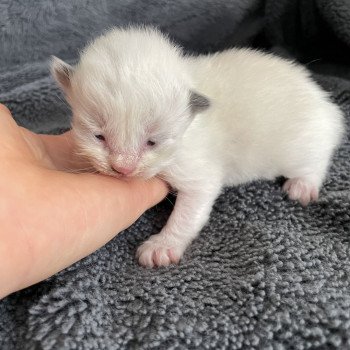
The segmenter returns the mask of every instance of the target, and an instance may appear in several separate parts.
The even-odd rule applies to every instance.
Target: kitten
[[[341,111],[311,78],[307,70],[293,62],[250,49],[232,49],[219,53],[194,57],[183,56],[182,51],[157,30],[149,28],[112,29],[94,41],[82,51],[79,63],[73,67],[54,57],[52,63],[52,73],[64,91],[73,111],[72,128],[81,151],[85,153],[99,172],[117,177],[136,176],[147,178],[159,175],[178,191],[175,207],[167,223],[160,233],[152,236],[138,248],[137,255],[140,264],[147,267],[164,266],[179,262],[185,250],[208,220],[214,202],[224,186],[236,185],[257,179],[272,179],[282,175],[288,179],[282,187],[292,200],[298,200],[304,205],[316,200],[335,148],[339,145],[343,131],[343,120]]]

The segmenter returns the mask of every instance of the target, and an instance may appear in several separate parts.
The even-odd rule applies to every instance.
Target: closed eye
[[[98,134],[94,136],[96,137],[96,138],[101,141],[105,141],[105,137],[101,134]]]
[[[151,147],[156,145],[156,142],[152,140],[148,140],[147,143],[147,145]]]

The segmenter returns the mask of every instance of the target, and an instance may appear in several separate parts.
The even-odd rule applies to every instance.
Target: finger
[[[1,131],[4,135],[4,136],[15,133],[14,134],[18,135],[19,132],[17,123],[16,122],[13,118],[9,109],[4,105],[0,103],[0,115]]]
[[[39,135],[45,147],[46,151],[50,157],[55,166],[59,170],[69,170],[73,171],[78,170],[94,170],[88,160],[80,156],[76,152],[77,149],[71,130],[60,135]]]
[[[129,181],[125,183],[126,190],[124,203],[126,212],[130,213],[135,219],[139,216],[146,210],[152,207],[164,199],[167,194],[169,190],[167,184],[163,181],[157,178],[153,178],[149,180],[144,180],[136,179]]]
[[[8,108],[4,105],[0,104],[0,126],[1,134],[0,143],[3,147],[0,147],[0,155],[13,158],[13,156],[31,161],[35,159],[42,164],[52,169],[52,162],[54,167],[60,170],[73,169],[81,169],[87,166],[87,162],[83,165],[81,160],[75,156],[73,160],[74,150],[73,152],[74,144],[70,132],[60,135],[42,135],[36,134],[22,127],[19,127],[12,117]]]
[[[62,197],[62,191],[67,192],[65,206],[71,206],[74,201],[76,208],[76,213],[73,217],[74,225],[78,222],[76,219],[83,211],[84,215],[85,224],[88,228],[79,244],[88,253],[90,253],[103,245],[111,239],[119,232],[127,228],[133,223],[148,209],[164,199],[168,191],[167,185],[162,181],[156,178],[147,181],[135,179],[128,181],[123,181],[107,176],[92,174],[73,174],[61,173],[68,179],[59,194]],[[79,202],[76,198],[77,194],[79,198]]]
[[[101,208],[99,214],[106,225],[110,222],[113,231],[118,232],[126,228],[130,225],[144,212],[165,198],[168,192],[168,187],[165,182],[157,178],[153,178],[149,180],[133,179],[123,181],[112,177],[93,174],[67,174],[71,179],[68,186],[72,186],[81,193],[85,194],[90,198],[91,214],[96,213],[96,208]],[[110,213],[114,213],[113,217]]]
[[[2,114],[6,115],[6,114],[11,116],[11,112],[10,111],[4,104],[0,103],[0,114]]]
[[[0,143],[0,155],[7,157],[28,158],[32,157],[30,148],[23,134],[21,129],[13,118],[9,109],[4,105],[0,103],[0,128],[1,132]]]

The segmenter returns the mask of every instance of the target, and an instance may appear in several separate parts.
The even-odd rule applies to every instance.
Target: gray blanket
[[[9,296],[0,302],[0,349],[291,349],[350,349],[350,142],[348,134],[335,157],[318,203],[305,208],[286,199],[280,189],[282,180],[257,182],[225,190],[216,203],[209,222],[199,237],[188,250],[179,266],[150,270],[139,267],[134,258],[135,248],[150,235],[157,232],[165,222],[173,206],[166,201],[144,214],[137,223],[95,253],[42,283]],[[147,1],[135,0],[105,1],[78,0],[69,2],[24,0],[12,1],[0,0],[0,100],[10,108],[19,124],[38,132],[57,133],[69,128],[69,111],[48,73],[47,59],[53,54],[72,62],[77,58],[78,50],[91,38],[111,26],[132,23],[157,24],[190,52],[208,52],[234,45],[256,46],[298,59],[316,71],[315,78],[341,106],[349,123],[350,117],[350,54],[350,5],[348,0],[285,0],[281,1],[263,0],[157,0]]]

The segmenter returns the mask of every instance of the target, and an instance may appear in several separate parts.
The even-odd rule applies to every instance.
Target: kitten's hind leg
[[[308,205],[310,202],[317,201],[319,194],[319,190],[326,175],[327,170],[328,166],[328,159],[320,162],[314,166],[309,165],[308,167],[303,166],[292,170],[286,171],[284,175],[287,179],[283,186],[283,189],[288,195],[291,200],[297,200],[304,206]]]
[[[305,177],[294,177],[286,180],[283,186],[283,189],[288,195],[291,200],[297,200],[304,206],[308,205],[311,201],[317,201],[319,193],[320,182],[312,177]]]
[[[282,175],[287,178],[287,179],[283,186],[283,189],[288,195],[291,200],[297,200],[304,206],[313,201],[317,201],[320,188],[326,176],[332,156],[334,146],[328,143],[326,138],[324,145],[316,143],[311,144],[306,148],[304,153],[298,152],[292,153],[286,158],[288,162],[287,166],[282,171]]]

